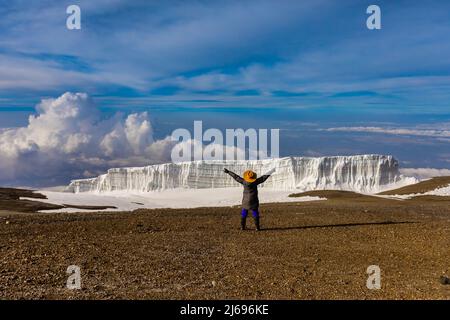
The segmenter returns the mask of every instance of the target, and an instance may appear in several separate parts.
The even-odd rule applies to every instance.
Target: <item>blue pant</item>
[[[242,207],[241,216],[243,218],[247,218],[248,212],[248,210],[243,208]],[[259,217],[259,213],[258,210],[251,210],[252,212],[252,214],[254,218],[258,218]]]

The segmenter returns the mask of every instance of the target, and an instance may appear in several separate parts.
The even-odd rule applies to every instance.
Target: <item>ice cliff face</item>
[[[277,171],[262,186],[277,189],[302,191],[320,189],[328,189],[349,190],[367,193],[372,193],[410,183],[414,183],[413,178],[406,178],[399,174],[398,163],[392,156],[380,155],[357,155],[355,156],[308,157],[288,157],[276,159],[240,161],[198,161],[178,163],[171,163],[132,168],[112,168],[106,174],[90,179],[73,180],[66,190],[70,192],[106,192],[113,191],[136,192],[144,192],[176,188],[211,188],[234,187],[239,186],[231,177],[223,172],[224,167],[239,174],[250,168],[260,176],[273,168]]]

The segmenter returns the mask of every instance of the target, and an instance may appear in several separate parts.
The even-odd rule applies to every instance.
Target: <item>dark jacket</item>
[[[242,203],[242,208],[249,210],[258,210],[259,204],[258,194],[258,190],[257,186],[262,183],[266,181],[271,175],[264,175],[256,179],[254,182],[250,183],[246,181],[238,175],[230,171],[226,172],[239,183],[243,185],[244,189]]]

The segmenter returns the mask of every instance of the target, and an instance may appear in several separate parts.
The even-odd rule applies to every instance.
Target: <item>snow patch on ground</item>
[[[423,193],[406,194],[402,195],[380,195],[378,196],[388,198],[395,199],[409,199],[418,196],[434,195],[435,196],[450,196],[450,183],[448,186],[435,189],[434,190]]]
[[[448,186],[436,189],[432,191],[425,193],[425,195],[429,195],[444,196],[450,196],[450,183]]]
[[[129,211],[141,208],[185,208],[208,207],[221,207],[237,205],[241,204],[242,194],[242,187],[235,188],[195,189],[176,189],[160,191],[144,192],[140,193],[136,192],[131,193],[119,191],[96,193],[77,193],[59,192],[42,190],[37,192],[45,195],[49,199],[38,199],[38,201],[62,205],[62,204],[92,206],[114,206],[118,209],[94,210],[86,210],[71,208],[65,208],[57,210],[45,210],[40,212],[78,212],[117,211]],[[293,191],[277,190],[266,188],[260,188],[259,193],[260,203],[295,202],[326,200],[325,198],[307,196],[292,198],[288,197]],[[37,200],[24,197],[20,199]]]

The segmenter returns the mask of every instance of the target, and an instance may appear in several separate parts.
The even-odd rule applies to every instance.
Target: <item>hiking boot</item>
[[[255,226],[256,231],[260,231],[261,230],[260,227],[260,221],[259,217],[256,217],[254,218]]]
[[[241,217],[241,230],[245,230],[246,228],[246,218]]]

